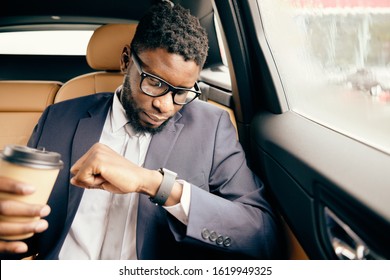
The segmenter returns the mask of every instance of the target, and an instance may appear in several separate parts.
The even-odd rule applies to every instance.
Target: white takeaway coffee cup
[[[23,202],[42,205],[46,204],[63,163],[59,153],[47,151],[43,148],[39,149],[30,148],[26,146],[14,145],[6,145],[0,155],[0,176],[6,177],[35,186],[37,191],[29,195],[24,195],[12,194],[4,192],[0,192],[0,200],[17,200]],[[40,217],[8,216],[0,215],[0,220],[10,222],[22,222],[34,220],[38,220]],[[19,240],[31,237],[34,234],[30,234],[11,236],[0,236],[0,239],[9,240]]]

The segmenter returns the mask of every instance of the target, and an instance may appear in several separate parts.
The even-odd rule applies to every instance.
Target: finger
[[[126,193],[122,191],[111,184],[107,181],[103,179],[99,179],[99,181],[96,181],[95,184],[85,184],[87,183],[76,181],[73,177],[71,180],[71,184],[72,184],[76,186],[88,189],[99,189],[111,192],[114,193],[122,194]]]
[[[87,158],[83,159],[82,164],[72,167],[74,174],[73,181],[76,185],[84,187],[96,187],[102,184],[105,180],[101,175],[105,169],[104,164],[110,156],[111,150],[107,150],[106,146],[99,146],[95,145],[87,154]]]
[[[75,175],[76,174],[78,173],[80,169],[83,165],[88,156],[89,152],[89,151],[85,154],[74,163],[70,170],[71,174]]]
[[[30,194],[34,192],[36,188],[34,186],[21,182],[5,177],[0,177],[0,191],[9,193],[20,194]]]
[[[100,143],[96,143],[82,156],[74,163],[70,170],[71,173],[74,174],[78,173],[80,169],[84,166],[86,161],[91,160],[89,159],[98,153],[111,148],[105,145]]]
[[[74,163],[70,170],[71,173],[74,174],[78,173],[81,168],[85,165],[85,163],[88,159],[94,152],[96,144],[95,144],[83,155]]]
[[[51,208],[47,205],[42,205],[30,204],[18,201],[12,200],[3,200],[5,201],[0,201],[0,215],[9,216],[19,216],[34,217],[38,216],[41,217],[45,217],[50,214]]]
[[[99,175],[92,175],[91,177],[85,178],[80,179],[81,176],[73,176],[75,177],[71,178],[70,183],[77,186],[85,188],[102,188],[102,184],[103,184],[107,181]]]
[[[6,222],[2,222],[0,226],[0,234],[3,236],[11,236],[28,234],[35,233],[39,233],[45,231],[48,227],[48,222],[45,220],[41,219],[36,221],[21,223]]]
[[[8,242],[0,241],[0,252],[5,253],[13,253],[17,254],[19,253],[23,253],[27,252],[28,248],[28,247],[26,244],[26,243],[19,241]]]

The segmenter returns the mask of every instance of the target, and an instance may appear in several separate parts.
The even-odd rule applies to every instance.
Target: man
[[[153,7],[140,22],[131,45],[124,48],[121,59],[122,70],[125,74],[123,84],[115,93],[102,93],[59,103],[48,108],[43,114],[29,142],[32,147],[42,146],[49,150],[61,153],[64,163],[47,206],[17,205],[2,201],[1,214],[10,215],[18,214],[47,217],[36,222],[14,225],[0,223],[0,233],[17,234],[24,232],[36,232],[32,238],[23,242],[0,243],[3,258],[33,255],[38,259],[178,259],[273,258],[278,257],[278,228],[271,209],[264,197],[264,189],[261,182],[247,167],[244,153],[236,138],[235,130],[226,112],[197,99],[200,93],[196,81],[206,59],[208,47],[206,34],[197,19],[179,5],[160,4]],[[31,192],[33,187],[19,184],[0,177],[0,187],[5,191]]]

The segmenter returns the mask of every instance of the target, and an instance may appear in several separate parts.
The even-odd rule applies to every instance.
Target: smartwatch
[[[150,201],[155,204],[158,205],[164,205],[169,196],[171,192],[177,176],[177,173],[176,173],[164,168],[160,168],[158,171],[163,175],[163,179],[155,196],[154,198],[150,197]]]

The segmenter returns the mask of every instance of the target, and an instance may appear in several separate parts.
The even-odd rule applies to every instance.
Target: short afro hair
[[[206,31],[200,24],[199,19],[190,14],[188,10],[177,4],[172,6],[168,3],[160,3],[152,6],[150,10],[145,14],[138,24],[137,29],[131,44],[131,48],[136,54],[146,50],[150,50],[162,48],[171,53],[182,55],[186,62],[189,60],[195,61],[196,64],[203,67],[207,56],[208,48],[208,39]]]

